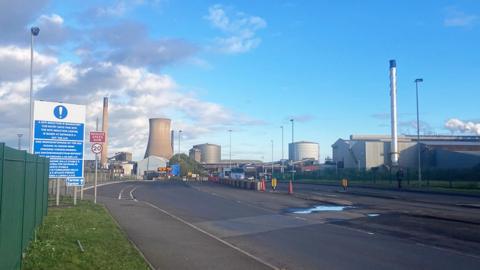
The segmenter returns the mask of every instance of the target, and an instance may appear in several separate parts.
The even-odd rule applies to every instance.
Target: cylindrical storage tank
[[[313,159],[318,161],[319,159],[319,144],[314,142],[299,141],[301,142],[297,142],[291,143],[289,145],[289,160],[298,161],[305,159]]]
[[[198,162],[201,162],[201,151],[197,148],[191,148],[189,151],[189,156],[192,160],[193,159]]]
[[[146,158],[153,155],[154,156],[162,157],[168,159],[172,158],[172,153],[173,151],[171,143],[171,129],[170,131],[171,120],[164,118],[153,118],[149,120],[149,137],[145,157]]]
[[[220,145],[205,143],[207,144],[202,144],[196,145],[192,148],[196,148],[200,150],[201,156],[200,161],[201,159],[201,163],[209,163],[207,164],[215,163],[219,163],[221,159],[221,149]]]

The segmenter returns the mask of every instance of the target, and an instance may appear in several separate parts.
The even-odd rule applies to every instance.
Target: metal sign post
[[[98,128],[98,119],[97,117],[96,128],[97,131],[90,132],[90,142],[92,143],[91,150],[95,155],[95,167],[94,188],[94,202],[96,205],[97,199],[97,181],[98,161],[98,154],[102,152],[103,148],[102,142],[103,144],[105,141],[105,132],[101,131],[99,133]]]

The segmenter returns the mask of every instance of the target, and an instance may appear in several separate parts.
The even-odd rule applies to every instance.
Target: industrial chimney
[[[171,131],[170,129],[171,121],[170,119],[162,118],[153,118],[149,120],[149,137],[145,157],[146,158],[153,155],[154,156],[162,157],[168,159],[170,159],[172,156]]]
[[[390,85],[391,107],[391,156],[392,166],[398,166],[398,161],[399,157],[398,148],[397,125],[397,96],[396,73],[396,60],[390,60]]]
[[[102,129],[105,133],[105,142],[102,149],[101,155],[101,159],[100,161],[101,167],[106,168],[108,165],[108,124],[109,119],[108,110],[108,97],[104,97],[103,102],[103,108],[102,125]]]

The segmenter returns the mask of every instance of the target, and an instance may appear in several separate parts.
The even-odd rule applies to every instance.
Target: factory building
[[[298,142],[290,143],[288,148],[289,152],[289,160],[294,161],[300,161],[306,159],[312,159],[316,161],[320,160],[319,159],[319,144],[314,142],[300,141]]]
[[[421,154],[422,163],[422,167],[429,168],[470,168],[480,163],[480,136],[421,136],[419,145]],[[351,135],[349,140],[339,139],[332,145],[333,161],[341,168],[350,168],[367,169],[384,166],[390,167],[392,164],[390,156],[391,152],[391,137],[379,135]],[[407,136],[398,136],[397,150],[399,154],[398,165],[404,168],[417,168],[418,164],[417,141],[416,136],[405,135]]]
[[[169,160],[165,158],[152,155],[142,160],[138,161],[137,166],[137,177],[141,179],[143,179],[142,178],[146,171],[157,171],[159,167],[160,168],[164,168],[167,167]]]
[[[189,151],[189,157],[194,160],[198,162],[201,162],[201,153],[200,149],[196,148],[191,148]]]
[[[149,135],[148,142],[144,158],[148,158],[150,156],[154,156],[161,157],[166,159],[170,159],[173,154],[172,135],[170,126],[172,120],[164,118],[153,118],[149,120]]]
[[[219,145],[206,143],[204,144],[195,145],[191,148],[189,152],[189,156],[197,161],[201,163],[208,164],[219,163],[221,159],[221,146]]]

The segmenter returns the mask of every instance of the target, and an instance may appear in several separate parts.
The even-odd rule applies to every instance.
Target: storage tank
[[[149,121],[149,135],[148,142],[145,155],[145,158],[152,156],[162,157],[167,159],[171,159],[173,151],[171,141],[171,129],[170,131],[171,120],[164,118],[150,118]]]
[[[319,161],[319,144],[314,142],[300,141],[298,142],[290,143],[289,146],[289,160],[298,161],[309,158]]]
[[[200,162],[203,163],[219,163],[221,159],[221,149],[220,145],[205,143],[207,144],[203,144],[195,145],[192,147],[200,150]]]

